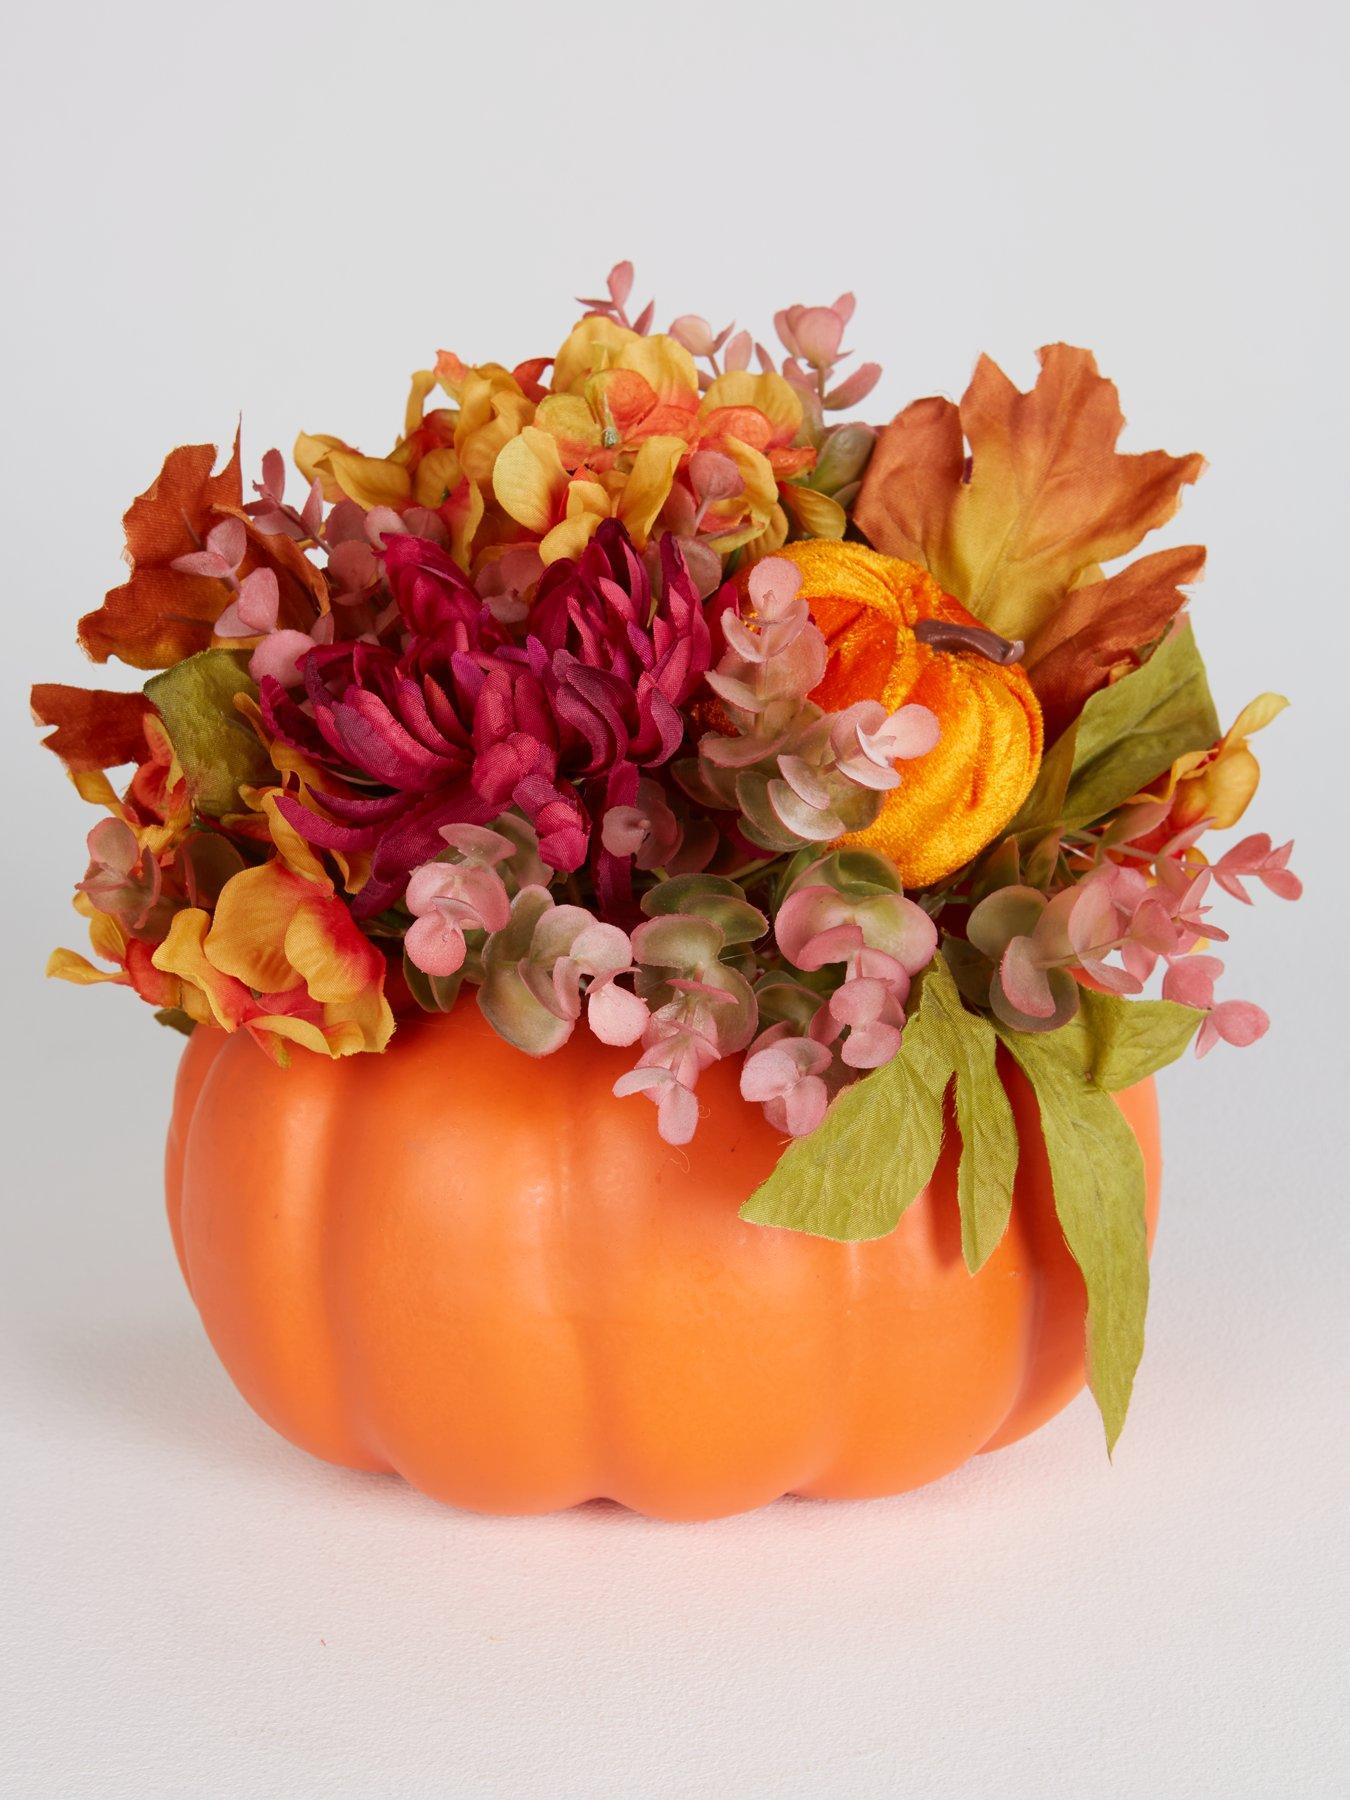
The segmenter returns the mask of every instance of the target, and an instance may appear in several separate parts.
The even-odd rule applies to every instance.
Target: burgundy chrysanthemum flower
[[[592,849],[593,816],[635,799],[639,772],[665,763],[679,750],[685,729],[680,711],[709,665],[713,644],[701,601],[678,549],[669,538],[662,545],[662,592],[654,597],[647,569],[620,524],[607,522],[578,561],[556,564],[542,578],[523,641],[511,643],[452,560],[434,545],[406,534],[387,539],[382,558],[402,623],[398,643],[355,643],[315,649],[301,663],[303,698],[265,679],[261,702],[268,729],[344,782],[309,805],[290,795],[281,809],[307,840],[328,850],[374,850],[371,878],[354,903],[363,916],[379,911],[401,896],[410,869],[438,853],[444,824],[488,822],[515,806],[535,825],[544,861],[564,872],[580,867]],[[603,850],[594,831],[597,871],[613,892],[620,860]]]

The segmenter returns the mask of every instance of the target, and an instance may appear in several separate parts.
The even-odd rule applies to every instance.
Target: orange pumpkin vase
[[[603,1496],[652,1516],[685,1521],[736,1513],[785,1495],[858,1498],[910,1490],[1032,1430],[1062,1408],[1084,1383],[1084,1289],[1057,1222],[1034,1098],[1016,1069],[1004,1071],[1023,1149],[1009,1231],[975,1277],[961,1260],[953,1130],[932,1181],[888,1238],[850,1245],[741,1222],[737,1209],[775,1164],[783,1142],[739,1096],[732,1066],[713,1067],[698,1090],[704,1117],[688,1150],[662,1144],[649,1107],[609,1093],[630,1059],[581,1033],[544,1065],[529,1064],[463,1002],[451,1015],[405,1023],[385,1055],[332,1061],[298,1049],[290,1069],[277,1068],[246,1035],[198,1027],[181,1062],[167,1157],[168,1210],[183,1272],[212,1342],[241,1393],[270,1425],[315,1456],[362,1470],[392,1470],[435,1499],[488,1513],[538,1513]],[[1160,1172],[1152,1082],[1117,1097],[1144,1151],[1151,1232]]]

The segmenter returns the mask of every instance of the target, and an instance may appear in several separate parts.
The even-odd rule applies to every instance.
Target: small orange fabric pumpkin
[[[661,1144],[648,1109],[609,1093],[628,1058],[583,1034],[535,1068],[464,1004],[452,1014],[403,1024],[385,1055],[332,1061],[300,1048],[283,1071],[246,1036],[198,1026],[182,1061],[167,1154],[168,1211],[183,1272],[213,1344],[244,1397],[277,1430],[318,1457],[363,1470],[396,1470],[431,1497],[487,1513],[540,1513],[604,1495],[651,1516],[692,1520],[744,1511],[784,1494],[857,1498],[909,1490],[1034,1429],[1069,1402],[1084,1383],[1084,1291],[1056,1218],[1034,1096],[1014,1068],[1004,1072],[1023,1150],[1008,1233],[974,1277],[961,1258],[954,1129],[932,1180],[889,1237],[851,1245],[741,1222],[737,1209],[774,1166],[782,1141],[738,1095],[734,1068],[722,1062],[703,1076],[701,1129],[686,1151]],[[1152,1082],[1116,1096],[1144,1151],[1151,1232],[1160,1168]]]
[[[917,565],[881,555],[861,544],[811,539],[777,551],[802,571],[802,592],[831,652],[826,675],[811,697],[826,710],[840,710],[862,699],[878,699],[890,709],[917,702],[933,710],[941,725],[941,739],[929,754],[905,764],[901,786],[887,795],[876,822],[846,841],[881,852],[895,863],[907,888],[927,886],[953,872],[984,848],[1015,815],[1035,780],[1043,748],[1042,714],[1025,672],[1015,663],[1000,663],[968,646],[972,642],[1002,643]],[[924,642],[924,622],[960,627],[970,638],[937,630]]]

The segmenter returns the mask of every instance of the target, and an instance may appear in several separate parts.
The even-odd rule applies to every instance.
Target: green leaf
[[[233,703],[238,694],[256,697],[257,689],[235,653],[213,649],[199,652],[147,681],[143,690],[160,715],[182,769],[193,806],[200,815],[217,818],[242,809],[239,791],[242,786],[258,786],[276,778],[267,751]]]
[[[1087,1293],[1087,1366],[1089,1383],[1102,1417],[1109,1451],[1114,1448],[1126,1416],[1135,1372],[1142,1353],[1149,1281],[1145,1219],[1145,1173],[1139,1144],[1112,1096],[1090,1079],[1084,1067],[1082,1038],[1064,1030],[1037,1036],[995,1027],[1035,1089],[1052,1178],[1056,1209],[1067,1244],[1081,1271]]]
[[[195,1029],[195,1021],[183,1010],[176,1008],[158,1009],[153,1015],[156,1022],[181,1033],[189,1037]]]
[[[1027,798],[1007,829],[1008,834],[1040,833],[1062,822],[1065,809],[1065,798],[1075,762],[1078,726],[1077,721],[1059,736],[1044,756],[1034,784]]]
[[[1074,1035],[1085,1072],[1097,1085],[1113,1093],[1137,1084],[1182,1055],[1204,1017],[1198,1009],[1163,1000],[1128,999],[1082,987],[1080,994],[1081,1011],[1063,1030]]]
[[[651,888],[641,899],[642,911],[650,917],[679,914],[692,915],[712,921],[721,929],[723,946],[731,947],[756,941],[768,932],[768,918],[747,901],[743,889],[729,878],[699,873],[672,877]]]
[[[964,1258],[972,1275],[981,1267],[1006,1231],[1012,1206],[1014,1180],[1019,1158],[1019,1142],[1013,1112],[996,1065],[997,1034],[986,1019],[965,1009],[947,964],[939,957],[925,979],[924,1000],[931,1010],[935,1053],[955,1077],[955,1110],[961,1145],[957,1184]]]
[[[808,1232],[840,1241],[859,1241],[888,1235],[930,1180],[940,1152],[943,1133],[943,1097],[949,1073],[932,1051],[933,1015],[921,998],[918,1012],[906,1026],[900,1050],[890,1062],[837,1096],[818,1129],[788,1147],[770,1176],[743,1205],[740,1216],[749,1222]]]
[[[788,1148],[774,1172],[741,1209],[742,1219],[853,1242],[887,1235],[932,1177],[943,1142],[945,1092],[955,1076],[957,1123],[962,1137],[957,1183],[964,1257],[972,1273],[981,1266],[1007,1229],[1019,1144],[1011,1108],[995,1066],[996,1034],[987,1021],[965,1009],[947,963],[938,956],[920,978],[918,997],[893,1061],[839,1094],[818,1130]]]
[[[404,979],[411,995],[422,1010],[433,1013],[447,1013],[452,1009],[464,980],[463,969],[448,977],[438,977],[429,975],[414,964],[405,950],[402,963]]]
[[[1119,681],[1093,694],[1086,703],[1076,726],[1072,768],[1063,809],[1064,822],[1078,826],[1100,819],[1170,767],[1178,756],[1213,746],[1221,730],[1190,624],[1185,622],[1155,650],[1148,662]]]

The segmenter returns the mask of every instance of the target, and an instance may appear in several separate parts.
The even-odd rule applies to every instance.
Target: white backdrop
[[[5,551],[4,1315],[6,1605],[0,1611],[1,1785],[16,1796],[651,1795],[1315,1796],[1344,1791],[1345,1086],[1346,352],[1344,8],[1313,4],[706,4],[192,6],[66,3],[16,10],[6,28]],[[443,344],[473,359],[540,353],[622,254],[667,316],[691,309],[769,330],[774,307],[857,289],[856,347],[887,365],[876,409],[962,384],[980,348],[1025,380],[1042,341],[1088,343],[1122,387],[1134,448],[1204,449],[1212,466],[1170,539],[1213,546],[1195,616],[1224,718],[1267,685],[1297,702],[1258,744],[1268,775],[1249,827],[1297,837],[1308,899],[1238,917],[1229,991],[1266,1002],[1276,1023],[1263,1044],[1164,1077],[1168,1172],[1147,1357],[1114,1469],[1085,1402],[1029,1443],[892,1503],[792,1504],[720,1525],[657,1527],[602,1505],[543,1521],[484,1520],[440,1510],[390,1481],[327,1470],[275,1440],[245,1410],[207,1350],[173,1265],[159,1199],[160,1143],[177,1043],[122,993],[43,986],[48,946],[78,940],[66,904],[90,821],[26,725],[27,683],[81,677],[73,623],[118,576],[119,514],[174,442],[228,439],[241,408],[249,458],[304,426],[384,449],[400,423],[407,374]]]

